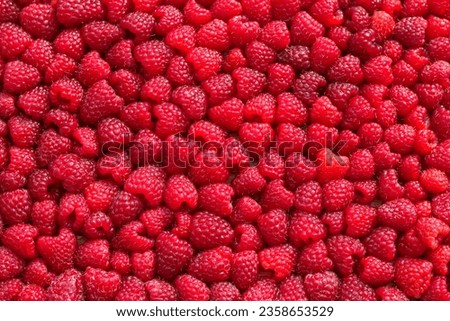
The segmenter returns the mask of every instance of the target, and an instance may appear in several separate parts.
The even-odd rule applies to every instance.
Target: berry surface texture
[[[450,0],[0,0],[0,300],[13,301],[240,301],[346,301],[450,300]]]

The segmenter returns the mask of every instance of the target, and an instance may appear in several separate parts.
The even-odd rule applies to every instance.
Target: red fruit
[[[408,297],[415,298],[419,298],[427,290],[430,285],[432,277],[432,272],[433,266],[430,262],[423,260],[419,259],[405,258],[401,258],[396,261],[395,266],[395,281],[401,291],[402,290]]]
[[[68,269],[53,279],[46,291],[46,299],[50,301],[78,301],[84,298],[83,292],[84,288],[81,273],[74,269]]]
[[[230,248],[226,247],[219,247],[217,248],[208,250],[200,253],[195,257],[193,259],[188,268],[189,274],[205,282],[219,282],[224,281],[228,279],[230,275],[231,265],[231,261],[232,253]]]
[[[119,290],[121,285],[121,279],[119,275],[115,272],[111,271],[109,272],[99,269],[88,267],[83,277],[83,283],[85,290],[87,300],[104,301],[108,301],[113,300],[116,294]]]
[[[203,282],[187,274],[180,275],[175,281],[174,285],[178,293],[179,299],[185,301],[206,301],[210,299],[210,290],[207,285]]]
[[[68,229],[65,228],[60,230],[59,234],[56,236],[42,236],[37,239],[37,251],[43,258],[51,269],[58,273],[65,271],[73,266],[74,257],[77,245],[76,236]]]

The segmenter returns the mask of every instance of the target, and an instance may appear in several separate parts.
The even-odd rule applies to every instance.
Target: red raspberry
[[[40,237],[37,241],[37,249],[40,255],[42,256],[49,266],[51,268],[56,272],[62,272],[72,267],[77,244],[75,236],[70,230],[66,229],[62,229],[57,236],[44,236]]]
[[[287,238],[288,228],[288,218],[285,212],[281,210],[277,209],[278,210],[273,210],[259,216],[257,221],[258,225],[259,232],[261,233],[263,239],[268,245],[273,246],[280,245],[286,242]]]
[[[10,22],[14,22],[18,19],[19,15],[19,11],[20,11],[18,7],[14,2],[15,1],[3,1],[2,4],[2,12],[0,15],[0,23]]]
[[[217,105],[222,103],[232,98],[234,89],[233,84],[233,80],[231,75],[225,74],[220,74],[216,76],[213,76],[207,80],[202,84],[203,88],[209,96],[208,100],[211,105]]]
[[[432,301],[448,301],[450,298],[450,294],[448,290],[446,277],[438,276],[432,278],[430,286],[421,299],[423,300]]]
[[[146,251],[153,247],[154,243],[154,240],[148,238],[146,234],[146,228],[141,222],[137,221],[132,221],[122,227],[115,235],[112,241],[112,245],[114,249],[141,253]],[[112,227],[106,226],[103,221],[100,214],[104,214],[100,212],[97,215],[97,220],[110,230],[112,235]],[[99,229],[101,234],[105,234],[109,234],[109,232],[104,230],[103,231]],[[105,237],[109,238],[108,235],[99,236],[101,237]],[[86,226],[87,222],[84,228],[86,231]],[[91,215],[90,218],[96,215]],[[93,238],[99,238],[98,236]]]
[[[58,22],[62,24],[66,27],[77,27],[83,24],[96,20],[101,20],[104,16],[104,10],[102,6],[100,1],[95,0],[87,2],[80,0],[68,0],[57,4],[56,9],[56,13]]]
[[[237,224],[242,223],[248,223],[256,221],[262,213],[262,209],[260,204],[256,201],[249,197],[245,196],[238,199],[234,204],[233,210],[230,217],[232,222]]]
[[[179,239],[178,237],[171,233],[167,232],[162,232],[157,238],[155,246],[156,260],[156,273],[161,277],[168,279],[174,279],[183,269],[191,259],[193,256],[193,250],[191,246],[187,241]]]
[[[9,249],[5,247],[0,247],[0,257],[2,261],[2,265],[0,267],[0,280],[5,281],[11,279],[22,271],[24,267],[24,262]]]
[[[54,277],[53,273],[48,272],[47,266],[42,259],[36,259],[29,262],[25,268],[23,272],[23,277],[24,281],[31,284],[35,284],[41,287],[45,288],[49,286]]]
[[[200,253],[195,257],[193,259],[188,268],[189,274],[205,282],[220,282],[225,281],[229,278],[231,267],[231,261],[232,253],[230,248],[226,247],[217,247],[217,248],[208,250]]]
[[[330,237],[327,241],[327,247],[329,256],[335,265],[337,271],[344,275],[349,275],[355,270],[356,260],[363,257],[365,253],[365,249],[362,243],[357,239],[348,236],[340,235]]]
[[[157,206],[162,200],[163,196],[163,192],[164,180],[165,176],[161,169],[151,166],[140,168],[133,172],[128,178],[125,182],[124,188],[126,192],[128,192],[134,195],[142,195],[147,201],[149,205],[153,206]]]
[[[432,168],[428,169],[421,173],[420,179],[420,183],[422,187],[426,190],[431,193],[441,193],[446,191],[449,183],[446,174],[442,171]]]
[[[0,37],[1,43],[0,48],[0,52],[3,57],[9,60],[12,60],[19,57],[32,43],[32,39],[30,35],[20,27],[15,24],[11,23],[4,23],[0,25]]]
[[[193,216],[191,224],[191,229],[189,238],[191,243],[195,248],[202,249],[208,249],[223,245],[225,246],[231,244],[233,237],[233,231],[228,222],[208,212],[199,212]]]
[[[395,242],[397,238],[397,233],[393,229],[386,227],[381,227],[376,229],[366,238],[364,242],[366,249],[368,255],[374,256],[382,260],[387,261],[391,261],[395,258],[396,252]]]
[[[239,67],[232,72],[232,76],[236,83],[236,92],[237,98],[243,100],[247,100],[260,94],[264,88],[266,84],[266,80],[265,75],[255,70],[248,68],[243,68]]]
[[[206,95],[204,91],[199,88],[191,86],[183,86],[179,87],[173,91],[171,97],[171,101],[181,107],[184,114],[189,120],[199,120],[204,117],[207,107]]]
[[[4,86],[4,90],[13,94],[19,94],[35,88],[41,80],[41,76],[36,68],[30,65],[24,63],[20,61],[11,61],[6,64],[4,70],[3,80]]]
[[[168,103],[162,103],[162,104],[154,106],[152,116],[153,114],[156,119],[155,134],[161,138],[165,138],[173,134],[177,134],[186,130],[188,123],[186,117],[180,108],[175,105]]]
[[[199,191],[198,198],[199,206],[201,209],[220,216],[229,216],[231,213],[233,208],[231,204],[231,199],[234,194],[233,189],[229,185],[223,184],[212,184],[201,187]]]
[[[317,164],[317,174],[316,178],[319,183],[325,183],[334,179],[340,179],[344,178],[349,169],[349,159],[345,156],[340,156],[335,154],[329,149],[324,148],[320,150],[316,156],[317,158],[316,162]],[[326,142],[327,138],[328,137],[324,137]],[[334,141],[333,137],[330,141]]]
[[[21,116],[12,116],[8,121],[8,126],[9,132],[11,139],[15,146],[26,148],[32,148],[36,143],[39,135],[40,129],[39,123],[28,118]]]
[[[140,220],[144,225],[147,231],[147,234],[151,237],[156,237],[164,231],[173,221],[174,215],[170,210],[164,207],[160,207],[154,209],[143,212],[141,216],[140,215]]]
[[[303,285],[303,282],[300,276],[292,276],[287,278],[280,284],[279,289],[279,301],[306,301],[307,299]]]
[[[370,25],[371,23],[371,27],[375,32],[375,36],[378,41],[383,41],[387,39],[391,36],[395,26],[395,20],[390,14],[385,11],[375,11],[372,15]]]
[[[419,259],[405,258],[399,258],[395,264],[395,281],[401,291],[402,290],[408,297],[415,298],[419,298],[427,290],[430,285],[432,277],[432,272],[433,266],[430,262],[423,260]]]
[[[436,218],[432,217],[423,217],[418,219],[416,226],[416,233],[418,237],[421,241],[427,248],[436,249],[442,242],[450,232],[449,226],[440,220]]]
[[[258,271],[258,259],[257,254],[253,251],[242,251],[244,252],[235,253],[232,259],[231,278],[233,282],[239,289],[244,290],[248,289],[251,286],[257,281]]]
[[[222,127],[227,130],[234,131],[238,130],[243,121],[243,111],[244,105],[238,98],[233,98],[224,102],[220,105],[213,107],[209,109],[208,114],[209,118],[216,124]]]
[[[3,301],[11,301],[15,300],[17,301],[20,294],[23,288],[23,286],[22,282],[18,279],[10,279],[10,280],[2,282],[0,282],[0,299]]]
[[[329,80],[333,82],[346,82],[357,85],[357,84],[361,83],[364,77],[362,67],[361,69],[360,60],[356,57],[351,55],[347,55],[338,59],[329,69],[327,75]]]
[[[191,26],[187,25],[183,25],[174,29],[169,32],[165,38],[165,41],[167,45],[184,53],[190,52],[195,46],[196,36],[195,29]]]
[[[269,182],[264,190],[260,201],[263,209],[266,211],[274,210],[278,208],[287,211],[293,206],[294,200],[294,194],[285,188],[283,180],[278,179],[273,181]]]
[[[263,279],[258,281],[245,292],[242,297],[242,301],[275,301],[278,296],[278,291],[276,283],[270,279]]]
[[[205,47],[214,50],[216,50],[221,52],[226,50],[230,45],[230,41],[229,36],[227,30],[227,24],[223,21],[218,19],[214,19],[200,28],[197,33],[197,45],[201,47]]]
[[[134,12],[130,13],[123,17],[123,18],[120,22],[120,26],[125,32],[129,32],[132,36],[134,43],[138,44],[149,40],[154,28],[155,20],[152,15],[147,13],[137,11],[139,12]]]
[[[439,275],[443,275],[444,276],[448,274],[448,264],[450,260],[450,250],[449,246],[443,245],[441,245],[431,251],[428,256],[428,260],[433,264],[434,268],[434,272]]]
[[[4,230],[1,238],[3,245],[13,251],[15,254],[24,259],[33,259],[37,256],[35,244],[35,240],[38,236],[38,232],[37,228],[31,225],[25,224],[18,224],[10,227]]]
[[[310,105],[314,103],[319,97],[319,93],[326,85],[326,81],[324,77],[314,72],[305,72],[296,80],[293,86],[293,91],[297,98],[301,100],[304,103]]]
[[[409,200],[400,198],[392,201],[387,202],[378,208],[377,215],[380,222],[385,225],[400,231],[404,231],[412,227],[416,222],[417,216],[415,208]]]
[[[85,45],[82,39],[80,30],[74,29],[67,29],[61,31],[57,36],[54,42],[55,49],[57,53],[63,54],[77,61],[81,59],[85,51]]]
[[[154,301],[175,301],[177,298],[177,293],[174,287],[168,283],[164,281],[156,279],[154,279],[145,283],[145,288],[149,298],[149,300]]]
[[[111,253],[110,261],[111,267],[111,269],[122,275],[124,275],[128,274],[131,268],[130,264],[130,260],[129,255],[123,252],[115,251]]]
[[[109,272],[99,269],[88,267],[83,277],[83,283],[85,290],[87,300],[104,301],[113,300],[116,294],[119,290],[122,282],[120,276],[116,272],[110,271]]]
[[[61,198],[60,203],[60,209],[57,220],[59,225],[72,228],[76,232],[80,231],[90,213],[87,203],[83,196],[79,194],[66,194]],[[46,206],[50,206],[49,202]],[[43,203],[42,206],[45,208]]]
[[[210,290],[206,284],[192,276],[187,274],[180,275],[175,281],[174,285],[178,293],[179,299],[185,301],[206,301],[210,299]]]
[[[398,289],[399,288],[388,286],[383,286],[385,287],[381,287],[376,290],[376,294],[379,299],[383,301],[407,301],[408,299],[403,292]]]
[[[290,33],[291,31],[291,36],[292,44],[297,45],[303,45],[308,46],[312,45],[317,38],[322,36],[325,32],[324,26],[312,17],[305,11],[299,11],[293,18]]]
[[[143,282],[137,278],[132,276],[129,276],[122,281],[122,284],[120,289],[117,293],[115,297],[115,301],[145,301],[147,298],[145,287]]]
[[[420,47],[424,44],[425,40],[425,34],[427,26],[427,22],[424,18],[420,17],[406,17],[401,20],[395,25],[393,35],[394,33],[394,37],[406,47]]]
[[[371,286],[375,286],[384,285],[393,281],[394,277],[394,266],[390,263],[385,262],[377,258],[370,256],[363,258],[360,262],[360,270],[359,275],[361,280],[365,283]]]
[[[46,299],[50,301],[78,301],[83,299],[84,295],[83,293],[84,291],[82,276],[80,272],[74,269],[68,269],[53,279],[46,291]]]
[[[278,63],[274,63],[267,67],[267,90],[270,94],[275,95],[281,94],[289,88],[290,88],[295,78],[295,73],[292,67],[288,65]]]
[[[269,0],[257,1],[259,0],[243,0],[241,1],[243,12],[249,19],[257,21],[260,25],[264,25],[270,21],[271,17],[271,1]]]
[[[23,27],[25,31],[29,32],[33,37],[40,38],[51,41],[55,36],[57,32],[58,27],[58,23],[56,19],[56,14],[54,8],[49,4],[30,4],[30,5],[22,9],[20,13],[20,22]]]
[[[27,115],[36,120],[39,120],[43,118],[45,113],[47,113],[50,108],[50,103],[48,95],[49,95],[49,91],[48,87],[37,87],[25,93],[20,96],[17,102],[18,107],[27,114]]]
[[[111,48],[106,55],[105,60],[109,63],[111,67],[130,69],[136,68],[136,62],[133,56],[134,45],[131,40],[121,40]]]
[[[240,224],[235,229],[235,239],[233,245],[235,252],[248,251],[257,251],[261,249],[263,245],[263,241],[261,236],[259,232],[255,226],[248,224]]]
[[[239,291],[232,283],[228,282],[220,282],[216,283],[213,283],[210,287],[211,292],[210,299],[212,301],[236,301],[241,299],[241,295]]]
[[[313,215],[305,213],[299,212],[295,212],[292,217],[289,223],[289,228],[288,232],[290,241],[297,247],[300,247],[306,244],[309,244],[325,238],[326,234],[326,230],[319,218]]]
[[[367,285],[360,279],[356,276],[352,274],[348,276],[342,281],[341,288],[341,292],[339,300],[346,301],[376,301],[375,291]]]
[[[299,273],[304,274],[316,273],[320,272],[324,272],[332,269],[333,263],[328,256],[328,252],[325,243],[321,240],[320,240],[304,247],[299,254],[297,260],[297,269]]]
[[[0,186],[1,186],[0,190],[3,192],[13,191],[17,189],[19,189],[25,186],[26,182],[26,178],[24,176],[17,172],[13,171],[7,171],[7,170],[0,173]]]
[[[130,258],[133,275],[137,277],[144,282],[148,281],[154,278],[155,272],[155,264],[156,266],[155,258],[155,254],[151,251],[147,251],[142,253],[132,253]]]
[[[100,55],[97,51],[92,51],[84,56],[78,68],[77,73],[77,78],[80,83],[85,87],[91,87],[95,83],[102,80],[107,78],[111,72],[110,67],[107,62],[102,59]]]
[[[7,224],[11,225],[21,223],[25,223],[29,219],[31,212],[31,207],[32,203],[30,195],[28,191],[24,189],[16,189],[18,190],[2,193],[4,194],[0,194],[0,212],[2,220]]]
[[[203,47],[196,47],[189,52],[186,57],[186,61],[191,65],[194,70],[195,77],[199,81],[204,81],[218,73],[220,71],[222,63],[222,57],[218,51]]]
[[[261,32],[260,38],[261,42],[262,42],[270,47],[275,50],[283,50],[289,45],[290,41],[289,31],[285,22],[281,21],[272,21],[264,26]]]
[[[18,298],[19,301],[43,301],[46,299],[46,295],[45,290],[41,287],[37,285],[32,284],[30,285],[25,285],[19,295]]]
[[[291,274],[294,269],[295,264],[296,250],[292,246],[288,245],[283,245],[279,246],[262,249],[258,254],[258,258],[261,266],[265,271],[269,271],[275,281],[283,280]]]
[[[154,41],[145,42],[137,46],[134,50],[134,56],[137,61],[141,64],[144,69],[145,73],[150,77],[155,76],[162,75],[165,71],[172,55],[172,51],[161,41],[153,40]]]
[[[75,265],[80,269],[85,270],[88,266],[105,270],[109,268],[110,253],[109,246],[109,242],[106,240],[99,239],[97,240],[89,240],[79,246],[75,255]]]
[[[322,272],[305,275],[304,284],[305,292],[307,296],[310,300],[327,301],[333,301],[338,299],[339,294],[341,285],[340,284],[340,280],[334,272],[326,271],[328,272]]]
[[[415,229],[410,229],[399,239],[397,247],[398,252],[400,256],[413,257],[418,257],[424,254],[426,248],[418,237],[417,233]]]
[[[343,212],[326,212],[328,213],[324,213],[321,219],[322,224],[326,227],[327,231],[330,235],[336,235],[341,234],[344,232],[345,226],[344,216]]]
[[[196,189],[192,182],[186,177],[182,175],[176,175],[169,178],[166,184],[164,195],[164,200],[168,207],[173,210],[178,210],[183,207],[194,208],[197,206],[197,202],[198,194]]]

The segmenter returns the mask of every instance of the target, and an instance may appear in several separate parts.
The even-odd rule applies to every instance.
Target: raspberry
[[[77,27],[95,20],[101,20],[104,16],[104,10],[100,1],[98,0],[91,0],[87,1],[79,0],[69,0],[58,3],[56,7],[56,15],[59,23],[60,23],[66,27]]]
[[[186,117],[190,120],[200,120],[205,115],[206,111],[207,102],[206,101],[206,96],[205,92],[198,88],[191,86],[182,86],[173,91],[171,98],[172,102],[180,106]]]
[[[341,288],[341,292],[339,300],[346,301],[376,301],[375,291],[367,285],[363,283],[361,279],[354,275],[349,275],[342,281]]]
[[[292,67],[284,64],[275,63],[268,66],[267,71],[267,91],[273,95],[277,95],[282,93],[290,87],[294,81],[295,75],[294,71]]]
[[[124,188],[126,192],[128,192],[134,195],[141,195],[145,198],[149,205],[153,206],[157,206],[161,202],[163,197],[163,193],[162,189],[164,185],[164,173],[158,168],[151,166],[140,168],[131,174],[125,182]]]
[[[125,278],[122,282],[121,288],[117,293],[115,297],[115,301],[145,301],[147,297],[145,287],[143,282],[135,277],[132,276]]]
[[[211,285],[210,288],[211,291],[210,298],[211,301],[235,301],[240,300],[241,296],[239,291],[232,283],[228,282],[219,282]]]
[[[239,289],[243,290],[247,289],[251,286],[257,281],[258,271],[258,259],[257,254],[253,251],[242,251],[244,252],[235,253],[232,258],[231,277],[234,283]]]
[[[305,11],[301,11],[295,15],[292,20],[291,32],[291,36],[292,44],[297,45],[301,45],[308,46],[312,45],[317,38],[322,36],[325,32],[324,26],[312,17]]]
[[[340,281],[336,274],[333,272],[326,271],[328,272],[322,272],[305,275],[304,284],[305,292],[307,296],[310,300],[329,301],[337,300],[340,290]]]
[[[3,245],[12,250],[15,254],[24,259],[34,259],[37,255],[35,245],[35,240],[38,236],[38,232],[37,228],[31,225],[25,224],[18,224],[8,228],[3,231],[2,236],[2,241]]]
[[[295,212],[291,218],[288,231],[289,239],[296,247],[300,247],[306,244],[309,244],[325,238],[326,234],[325,226],[322,223],[318,217],[308,214],[300,212]]]
[[[112,270],[116,271],[117,272],[122,275],[124,275],[128,274],[131,268],[130,265],[130,260],[129,256],[125,253],[123,252],[115,251],[111,253],[110,261]]]
[[[24,267],[24,262],[9,249],[5,247],[0,247],[0,256],[2,260],[2,264],[0,267],[0,280],[5,281],[11,279],[22,271]]]
[[[77,301],[83,299],[83,290],[84,288],[81,273],[73,269],[69,269],[62,273],[58,276],[53,279],[51,283],[46,292],[47,300],[54,301]]]
[[[226,247],[217,247],[217,248],[208,250],[200,253],[193,259],[188,268],[189,274],[205,282],[221,282],[226,280],[229,278],[231,267],[231,261],[232,253],[230,248]]]
[[[369,256],[362,259],[360,263],[360,279],[365,283],[371,286],[384,285],[388,283],[393,281],[394,277],[394,266],[390,263],[385,262],[372,256]]]
[[[446,278],[441,276],[437,276],[432,278],[430,286],[423,296],[422,297],[423,300],[436,301],[445,301],[450,299],[450,294],[448,291]]]
[[[214,50],[221,51],[225,51],[230,45],[230,41],[227,30],[227,24],[223,21],[218,19],[214,19],[200,28],[197,33],[197,45],[201,47],[205,47]]]
[[[232,76],[236,83],[236,90],[237,98],[243,100],[247,100],[256,96],[261,93],[264,88],[266,84],[266,80],[265,75],[257,71],[247,68],[240,68],[242,67],[236,69],[232,72]]]
[[[153,301],[173,301],[177,299],[177,293],[174,287],[168,283],[164,281],[156,279],[154,279],[145,283],[145,288],[150,300]]]
[[[41,77],[38,70],[34,67],[30,65],[24,63],[20,61],[11,61],[6,64],[4,70],[3,80],[4,84],[4,89],[8,92],[14,94],[18,94],[23,93],[34,88],[41,81]]]
[[[45,290],[37,285],[30,284],[32,285],[25,285],[19,295],[18,298],[19,301],[43,301],[46,299],[46,295]]]
[[[41,259],[36,259],[31,261],[30,261],[28,265],[24,268],[23,275],[24,281],[31,284],[35,284],[44,288],[48,287],[54,278],[54,274],[49,272],[43,260]]]
[[[25,223],[29,218],[31,214],[31,209],[32,203],[30,195],[28,191],[23,189],[18,189],[14,191],[7,192],[0,194],[0,202],[1,208],[0,212],[1,216],[3,222],[10,225],[21,223]]]
[[[10,280],[2,282],[0,282],[0,299],[3,301],[8,301],[17,300],[23,288],[23,286],[22,282],[18,279],[10,279]]]
[[[287,211],[293,206],[294,200],[294,194],[285,188],[283,180],[278,179],[268,183],[262,194],[261,198],[261,202],[262,208],[266,211],[274,210],[278,208]]]
[[[134,275],[144,282],[154,278],[155,272],[155,254],[151,251],[147,251],[142,253],[132,253],[130,258],[132,271]]]
[[[424,189],[431,193],[441,193],[446,191],[448,187],[448,180],[446,174],[442,171],[432,168],[428,169],[421,173],[420,179],[420,183]]]
[[[196,47],[189,52],[186,57],[186,61],[191,65],[194,71],[195,76],[198,81],[204,81],[218,73],[220,70],[222,62],[222,57],[218,51],[203,47]]]
[[[111,271],[109,272],[99,269],[88,267],[83,277],[83,283],[85,290],[87,300],[105,301],[112,300],[120,288],[122,282],[120,276],[115,272]]]
[[[325,243],[321,240],[320,240],[304,247],[298,256],[297,261],[297,269],[299,273],[306,274],[324,272],[332,269],[333,263],[329,257]]]
[[[242,6],[240,2],[233,0],[217,0],[219,1],[214,1],[210,8],[211,13],[213,18],[216,18],[225,21],[227,21],[235,16],[241,15],[242,11]]]
[[[156,273],[160,276],[166,279],[173,279],[181,272],[193,256],[193,250],[190,244],[184,240],[179,239],[176,235],[168,232],[162,232],[157,238],[155,246],[156,260]]]
[[[278,290],[276,285],[274,281],[270,279],[263,279],[258,281],[245,292],[242,297],[242,301],[275,301],[278,296]]]
[[[136,62],[133,56],[134,45],[131,40],[123,40],[118,42],[107,52],[105,60],[109,63],[111,67],[121,68],[128,69],[136,68]]]
[[[243,12],[249,19],[257,21],[261,25],[263,25],[270,21],[271,15],[271,0],[256,1],[258,0],[244,0],[241,2],[242,6]]]
[[[401,199],[394,200],[387,202],[378,208],[377,215],[380,222],[385,225],[400,231],[404,231],[410,228],[415,224],[417,217],[415,208],[409,200],[400,198]]]
[[[262,209],[260,204],[253,199],[247,196],[245,196],[238,199],[235,203],[231,214],[231,218],[232,222],[239,223],[247,223],[256,221],[262,213]]]
[[[405,258],[401,258],[396,261],[395,266],[395,281],[401,291],[403,291],[408,297],[415,298],[419,298],[427,290],[430,285],[432,277],[432,273],[433,265],[429,262],[419,259]]]
[[[356,260],[363,257],[365,253],[365,249],[362,243],[357,239],[348,236],[342,235],[336,235],[338,236],[333,236],[327,240],[328,255],[335,265],[336,269],[343,275],[351,275],[352,272],[354,272],[356,265]]]
[[[291,274],[294,268],[295,262],[296,251],[292,246],[288,245],[281,245],[283,246],[278,246],[264,249],[258,253],[258,257],[260,264],[264,270],[269,271],[273,276],[273,280],[282,280]]]
[[[51,41],[55,36],[57,32],[58,26],[56,19],[56,14],[54,9],[51,5],[47,4],[30,4],[30,5],[22,9],[20,13],[20,22],[23,27],[25,31],[29,32],[33,37],[40,38]]]
[[[146,251],[153,247],[155,241],[146,237],[146,231],[145,227],[141,222],[137,221],[132,221],[121,228],[114,237],[112,241],[113,248],[119,250],[124,250],[141,253]],[[104,223],[101,219],[100,211],[97,215],[98,223]],[[104,231],[100,231],[105,235]],[[91,215],[90,217],[95,216]],[[86,231],[86,229],[86,222],[85,227]],[[112,231],[112,225],[111,228]]]
[[[152,115],[154,115],[156,119],[155,134],[162,138],[185,131],[188,124],[186,117],[180,108],[175,105],[168,103],[162,103],[162,104],[154,106]]]
[[[5,23],[0,25],[0,37],[2,44],[0,47],[0,52],[5,59],[11,60],[15,59],[23,53],[32,43],[32,39],[30,35],[20,27],[15,24],[11,23]]]
[[[263,241],[261,236],[255,226],[248,224],[240,224],[235,229],[235,239],[233,243],[235,252],[248,251],[256,251],[261,249],[263,245]]]
[[[419,47],[423,45],[425,41],[425,34],[427,26],[427,22],[424,18],[420,17],[406,17],[401,20],[395,25],[393,33],[394,37],[406,47]]]
[[[148,76],[155,76],[162,75],[166,69],[172,54],[171,50],[161,41],[153,40],[154,41],[145,42],[137,46],[134,50],[134,56],[136,60],[141,64]]]
[[[383,286],[385,287],[381,287],[376,290],[377,297],[378,297],[383,301],[407,301],[408,299],[403,292],[398,289],[399,288],[388,286]]]
[[[57,36],[54,42],[55,49],[57,53],[63,54],[77,61],[81,59],[85,51],[85,45],[81,36],[81,32],[76,29],[67,29],[61,31]]]
[[[109,267],[110,254],[108,241],[99,239],[97,240],[89,240],[79,246],[75,255],[75,266],[83,270],[87,268],[88,266],[105,270]]]
[[[179,299],[185,301],[204,301],[210,299],[210,290],[205,283],[190,275],[185,274],[179,276],[174,283],[176,289],[178,293]]]

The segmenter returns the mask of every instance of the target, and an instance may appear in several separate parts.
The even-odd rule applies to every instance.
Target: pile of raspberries
[[[450,300],[450,0],[0,0],[0,300]]]

